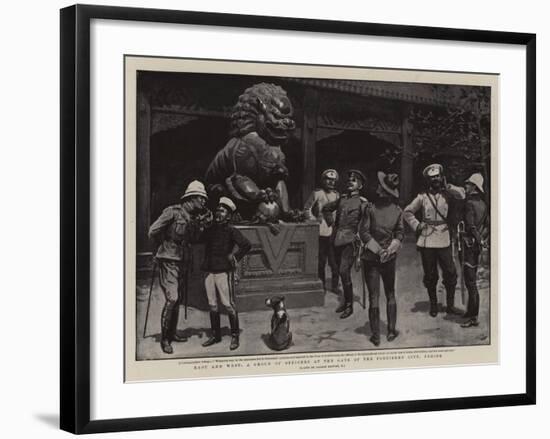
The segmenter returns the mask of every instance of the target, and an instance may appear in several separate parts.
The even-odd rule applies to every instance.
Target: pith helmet
[[[208,199],[207,193],[205,187],[203,183],[197,180],[193,180],[188,186],[184,194],[181,198],[182,199],[189,198],[187,197],[194,196],[201,196],[207,199]]]
[[[230,198],[226,197],[221,197],[219,200],[218,205],[222,205],[232,212],[235,212],[236,210],[236,206],[232,200]]]
[[[429,165],[425,168],[424,169],[422,173],[425,178],[432,177],[437,175],[441,175],[443,172],[443,166],[440,164],[434,163],[436,164],[431,164]]]
[[[484,180],[483,176],[479,173],[473,173],[466,181],[466,183],[470,183],[475,185],[481,192],[484,192],[483,186]]]

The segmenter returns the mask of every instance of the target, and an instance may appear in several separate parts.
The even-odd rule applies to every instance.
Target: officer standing
[[[417,247],[420,252],[424,273],[423,281],[428,292],[430,304],[430,316],[436,317],[438,312],[437,292],[438,272],[438,266],[442,267],[443,281],[446,291],[446,313],[451,314],[461,314],[460,310],[454,307],[455,290],[457,281],[457,273],[452,254],[450,228],[448,219],[450,198],[465,199],[464,189],[447,183],[443,173],[443,167],[439,164],[431,164],[422,171],[428,187],[426,191],[419,194],[404,210],[404,218],[417,235]],[[419,210],[421,214],[421,222],[414,216]]]
[[[397,204],[398,196],[399,178],[397,174],[387,174],[378,171],[378,186],[376,192],[377,197],[373,206],[369,207],[363,221],[360,225],[360,237],[365,246],[365,250],[363,254],[365,278],[369,294],[369,320],[371,331],[370,341],[377,347],[380,343],[380,312],[379,307],[380,285],[380,278],[382,279],[386,301],[387,327],[387,340],[391,343],[399,334],[396,328],[397,312],[397,306],[395,294],[396,257],[404,237],[404,231],[403,212]]]
[[[339,176],[337,171],[333,169],[328,169],[322,172],[321,179],[321,188],[315,189],[311,194],[303,207],[309,220],[315,221],[319,223],[319,240],[318,263],[318,276],[322,280],[324,288],[326,289],[326,283],[325,268],[327,261],[332,273],[331,282],[332,285],[331,290],[336,293],[338,289],[339,278],[338,269],[334,254],[334,250],[330,242],[330,237],[332,233],[332,227],[328,225],[324,217],[322,210],[325,205],[339,199],[340,195],[335,189]],[[328,214],[334,223],[334,211]]]
[[[217,292],[221,302],[227,311],[231,330],[231,336],[230,351],[239,348],[239,336],[240,330],[237,310],[234,299],[234,288],[233,273],[238,263],[251,248],[251,243],[240,231],[229,223],[231,217],[236,211],[236,207],[233,201],[226,197],[221,197],[218,203],[214,217],[214,223],[203,232],[202,240],[205,244],[205,258],[201,269],[208,273],[205,280],[205,287],[210,310],[210,318],[212,334],[208,340],[204,342],[201,346],[208,347],[221,341],[220,312],[218,305]]]
[[[173,354],[172,341],[181,342],[188,341],[185,337],[177,336],[177,326],[179,314],[180,291],[188,286],[184,285],[185,273],[188,268],[191,250],[190,245],[191,238],[190,233],[190,227],[192,220],[192,216],[204,210],[207,199],[207,195],[204,185],[196,180],[190,183],[181,199],[181,203],[167,207],[149,229],[149,238],[160,243],[155,256],[159,266],[159,282],[165,297],[165,303],[161,315],[161,349],[168,354]]]
[[[467,320],[460,325],[464,328],[478,326],[479,300],[479,294],[477,286],[477,270],[482,246],[485,245],[485,239],[488,234],[488,230],[486,226],[488,214],[488,209],[483,197],[483,176],[478,173],[474,173],[465,182],[466,201],[465,205],[464,226],[464,232],[461,236],[463,247],[464,269],[463,275],[465,284],[468,291],[468,303],[466,312],[464,316]]]
[[[339,274],[343,285],[344,299],[336,311],[342,313],[339,317],[343,319],[352,315],[354,298],[351,271],[353,265],[360,252],[361,244],[358,233],[360,224],[368,204],[367,199],[359,195],[366,182],[366,178],[360,170],[348,170],[346,192],[336,201],[331,202],[325,205],[322,210],[326,220],[330,222],[331,213],[336,211],[336,217],[331,237],[331,243],[334,248],[336,262],[339,268]]]

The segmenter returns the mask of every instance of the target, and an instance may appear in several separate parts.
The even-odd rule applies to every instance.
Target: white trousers
[[[223,306],[231,313],[235,313],[236,311],[231,295],[230,277],[228,272],[224,272],[220,273],[209,273],[205,280],[205,285],[209,306],[212,311],[219,311],[216,291],[217,291]]]

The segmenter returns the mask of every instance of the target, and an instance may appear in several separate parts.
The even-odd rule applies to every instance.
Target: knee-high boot
[[[455,294],[455,287],[454,285],[450,286],[445,285],[446,293],[446,310],[447,314],[453,314],[458,315],[462,314],[460,310],[459,310],[454,306]]]
[[[344,319],[348,317],[353,314],[353,287],[351,283],[347,284],[343,284],[344,295],[344,308],[342,313],[340,316],[341,319]]]
[[[176,306],[175,302],[166,301],[161,314],[161,347],[163,351],[168,354],[173,354],[173,349],[171,345],[171,336],[172,318],[174,307]]]
[[[388,341],[393,341],[398,335],[398,331],[396,330],[396,326],[397,308],[396,303],[387,304],[387,323],[388,327],[387,338]]]
[[[436,317],[438,313],[438,309],[437,292],[436,287],[432,287],[428,288],[428,293],[430,305],[430,309],[429,313],[431,317]]]
[[[210,311],[210,317],[211,327],[212,333],[209,339],[205,341],[202,345],[203,347],[207,347],[212,345],[221,341],[220,313],[217,311]]]
[[[231,339],[230,350],[234,350],[238,348],[239,346],[239,338],[240,332],[238,315],[237,311],[233,313],[228,313],[229,323],[230,321],[231,333]]]
[[[375,346],[379,346],[380,342],[380,315],[379,308],[369,308],[368,312],[369,316],[369,322],[371,330],[371,335],[370,340]]]
[[[171,341],[180,342],[186,342],[187,338],[183,336],[179,336],[177,333],[177,326],[179,318],[179,314],[180,308],[178,303],[174,307],[170,321],[170,324],[169,337]]]

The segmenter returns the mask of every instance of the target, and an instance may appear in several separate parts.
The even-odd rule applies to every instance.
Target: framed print
[[[512,405],[535,404],[535,35],[527,34],[191,12],[85,6],[75,6],[61,10],[61,147],[62,151],[61,422],[63,430],[82,433]],[[215,392],[238,395],[230,401],[209,398]],[[184,402],[177,395],[192,394],[197,396]]]

